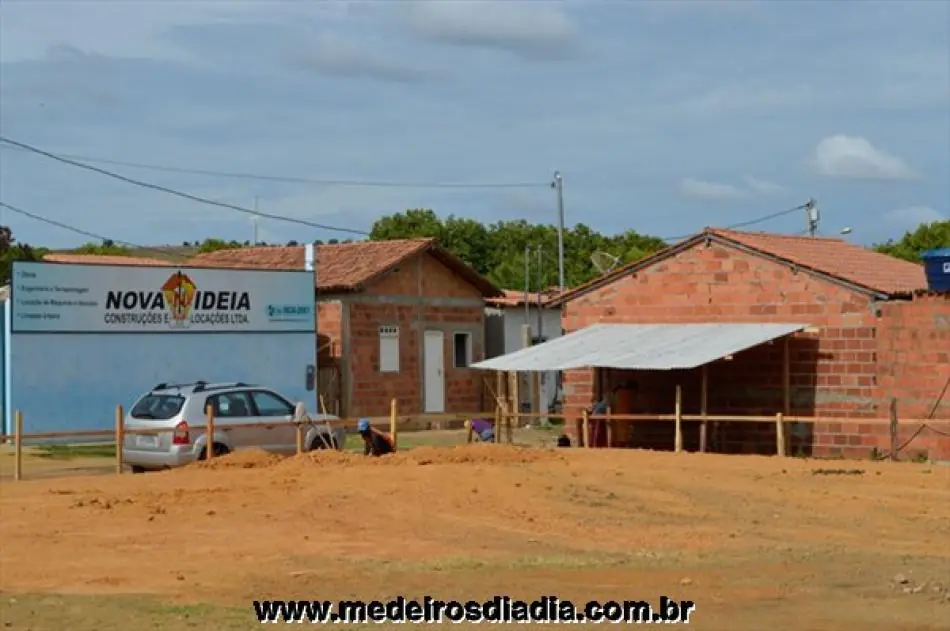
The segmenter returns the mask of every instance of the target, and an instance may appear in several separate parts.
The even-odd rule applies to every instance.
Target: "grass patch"
[[[83,458],[115,458],[116,452],[115,444],[78,445],[58,444],[53,445],[42,445],[34,447],[32,455],[38,458],[43,458],[55,460],[69,460]]]

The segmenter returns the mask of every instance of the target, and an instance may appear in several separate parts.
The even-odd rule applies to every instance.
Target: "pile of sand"
[[[284,457],[258,449],[243,449],[223,456],[196,462],[186,468],[210,469],[215,470],[239,468],[255,469],[260,468],[270,468],[285,459]]]
[[[265,469],[277,467],[283,470],[297,470],[318,467],[385,466],[414,466],[446,464],[485,464],[489,465],[524,464],[538,462],[565,461],[565,455],[559,451],[495,444],[469,444],[451,447],[423,446],[376,458],[368,457],[356,452],[343,452],[332,450],[317,450],[304,453],[298,456],[284,457],[256,449],[246,449],[207,461],[200,461],[186,468],[210,469],[215,470],[244,468],[249,469]]]

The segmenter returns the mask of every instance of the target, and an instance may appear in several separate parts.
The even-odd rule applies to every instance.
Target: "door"
[[[259,447],[265,435],[264,430],[241,426],[256,422],[257,418],[253,414],[252,404],[246,392],[234,391],[212,396],[208,399],[213,407],[215,415],[215,433],[221,432],[228,436],[229,445],[234,449],[250,447]]]
[[[431,331],[425,331],[424,344],[424,412],[429,413],[443,413],[445,409],[444,346],[444,333],[440,331]]]
[[[264,390],[252,390],[249,394],[254,404],[255,422],[264,423],[271,421],[282,424],[260,430],[262,443],[260,447],[268,451],[289,453],[296,451],[296,427],[287,423],[294,418],[295,406],[291,403],[275,393]]]

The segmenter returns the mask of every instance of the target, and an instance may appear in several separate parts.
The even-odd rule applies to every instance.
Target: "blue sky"
[[[57,153],[193,168],[322,179],[533,184],[521,189],[384,188],[282,183],[179,174],[113,166],[121,174],[227,202],[272,213],[365,230],[381,215],[417,206],[488,221],[521,218],[534,222],[556,222],[556,201],[549,184],[555,168],[563,172],[567,219],[608,233],[629,229],[664,237],[737,223],[818,199],[826,236],[851,226],[850,240],[877,242],[924,221],[950,217],[950,3],[941,1],[647,1],[521,2],[510,1],[264,2],[1,0],[0,5],[0,129],[3,135]],[[174,243],[212,236],[249,239],[253,231],[247,216],[142,189],[19,151],[0,150],[0,199],[17,207],[118,239],[141,243]],[[62,248],[88,239],[5,211],[18,239]],[[263,219],[260,238],[279,241],[347,236]],[[793,233],[805,227],[804,214],[794,213],[753,228]]]

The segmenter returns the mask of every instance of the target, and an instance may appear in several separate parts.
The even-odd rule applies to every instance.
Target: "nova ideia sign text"
[[[257,271],[125,266],[75,265],[49,263],[15,262],[11,282],[12,332],[84,332],[158,333],[163,332],[314,332],[313,273],[306,271]]]

